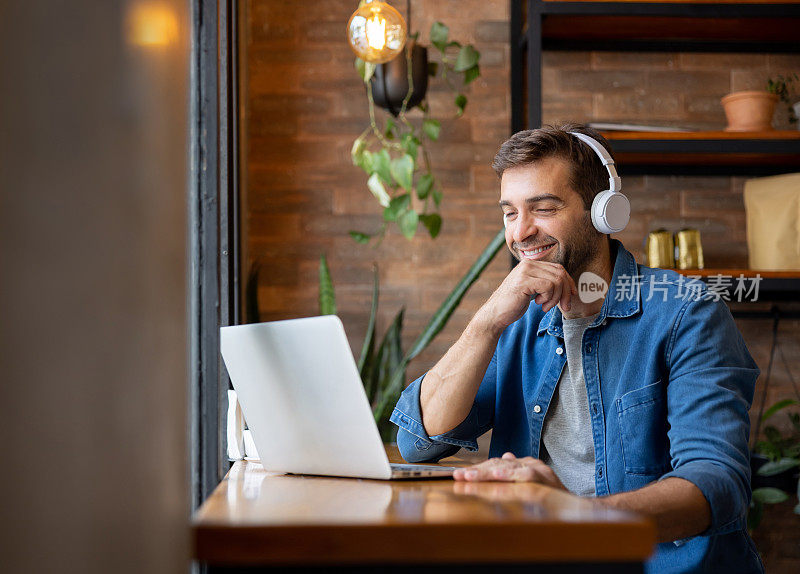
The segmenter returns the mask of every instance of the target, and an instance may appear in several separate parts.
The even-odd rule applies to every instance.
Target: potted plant
[[[800,516],[800,412],[787,413],[791,424],[791,431],[787,434],[783,434],[774,426],[767,426],[764,430],[765,439],[757,443],[755,452],[751,454],[752,486],[753,490],[748,519],[748,525],[751,530],[757,527],[763,516],[765,504],[773,504],[787,501],[792,494],[798,496],[798,502],[793,511]],[[772,405],[765,411],[761,420],[765,421],[783,409],[800,405],[800,400],[784,399]]]
[[[779,100],[787,106],[789,122],[796,125],[800,116],[800,100],[798,94],[792,89],[800,82],[800,78],[796,73],[792,73],[785,76],[781,75],[768,79],[767,84],[767,91],[778,96]],[[800,128],[800,123],[797,127]]]
[[[773,129],[772,122],[775,106],[779,100],[779,96],[768,91],[751,90],[730,93],[721,99],[728,124],[724,131],[765,131]]]
[[[433,239],[438,235],[442,222],[438,209],[442,199],[442,191],[433,171],[427,146],[439,139],[442,124],[431,115],[431,109],[425,93],[429,79],[440,78],[453,94],[452,118],[461,118],[467,105],[466,86],[480,76],[480,53],[470,44],[462,44],[449,38],[449,28],[440,22],[433,22],[430,31],[430,40],[437,54],[438,61],[428,61],[428,50],[416,42],[418,34],[411,34],[403,52],[391,61],[376,65],[357,58],[354,64],[366,88],[370,124],[354,142],[351,151],[352,162],[366,173],[368,190],[383,208],[383,222],[379,230],[369,233],[355,229],[349,233],[358,243],[367,243],[374,237],[380,241],[388,224],[395,223],[407,239],[412,239],[421,223]],[[376,108],[385,108],[390,114],[383,118],[376,115]]]

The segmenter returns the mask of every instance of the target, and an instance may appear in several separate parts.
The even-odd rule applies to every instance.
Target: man
[[[656,523],[659,546],[647,565],[648,572],[763,572],[763,567],[745,527],[750,491],[748,413],[758,372],[725,305],[701,284],[672,272],[640,266],[620,242],[610,238],[591,206],[600,192],[620,185],[612,166],[604,167],[601,154],[611,163],[609,145],[597,132],[580,125],[518,132],[501,146],[492,165],[502,180],[500,203],[506,228],[506,244],[519,262],[470,322],[459,339],[432,369],[405,389],[390,419],[399,426],[398,445],[404,458],[411,462],[436,461],[461,449],[477,450],[477,437],[493,428],[489,461],[455,473],[455,480],[535,481],[589,497],[614,507],[648,514]],[[597,290],[577,291],[595,284]]]

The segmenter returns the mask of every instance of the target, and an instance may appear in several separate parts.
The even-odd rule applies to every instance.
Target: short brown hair
[[[530,164],[539,160],[553,157],[565,160],[570,166],[571,174],[569,184],[582,198],[586,209],[590,209],[595,195],[609,187],[608,173],[597,154],[587,145],[567,132],[577,132],[585,134],[600,142],[613,157],[610,146],[600,133],[593,129],[577,123],[566,123],[559,126],[545,125],[538,129],[519,131],[502,144],[492,163],[493,168],[500,178],[505,170],[522,165]]]

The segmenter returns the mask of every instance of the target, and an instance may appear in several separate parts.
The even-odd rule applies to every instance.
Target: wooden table
[[[214,571],[228,571],[227,567],[258,566],[274,571],[363,571],[400,572],[456,569],[460,572],[491,571],[520,572],[537,562],[537,572],[580,572],[592,564],[592,572],[642,572],[642,562],[653,552],[656,531],[650,520],[542,485],[527,483],[463,483],[448,479],[401,481],[388,481],[284,475],[266,472],[258,462],[236,461],[226,477],[193,517],[194,558]],[[461,467],[475,461],[465,457],[451,457],[440,464]],[[389,447],[390,460],[398,461],[397,452]]]

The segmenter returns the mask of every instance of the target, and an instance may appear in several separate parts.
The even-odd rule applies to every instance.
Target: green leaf
[[[428,65],[428,75],[432,77],[435,77],[438,72],[438,63],[436,62],[429,62]]]
[[[440,231],[442,223],[442,219],[440,215],[435,213],[433,214],[428,214],[420,215],[419,219],[423,224],[427,228],[431,238],[436,238]]]
[[[393,119],[390,117],[387,118],[386,125],[384,131],[384,136],[390,140],[394,139],[394,135],[395,123]]]
[[[768,462],[759,468],[757,474],[763,476],[772,476],[780,473],[800,465],[800,460],[796,460],[789,458],[782,458],[781,460],[773,462]]]
[[[392,198],[389,205],[384,209],[383,215],[384,221],[396,221],[400,214],[407,210],[410,203],[410,194],[405,193],[403,194]]]
[[[432,192],[432,195],[436,206],[439,207],[443,196],[441,190],[435,187],[434,188]]]
[[[319,274],[319,311],[320,315],[335,315],[337,310],[336,306],[334,289],[330,272],[324,252],[320,257]]]
[[[392,159],[391,161],[390,168],[391,174],[395,181],[404,189],[408,191],[412,190],[412,186],[414,167],[414,160],[409,154],[405,154],[401,157]]]
[[[371,235],[361,232],[350,230],[349,235],[358,243],[362,244],[366,244],[371,240]]]
[[[372,166],[373,159],[374,155],[368,150],[364,150],[361,154],[360,161],[357,165],[362,168],[362,169],[367,175],[371,175],[373,171]]]
[[[394,372],[400,369],[403,373],[406,367],[402,365],[403,358],[402,345],[402,331],[404,311],[402,307],[387,330],[379,347],[378,356],[373,376],[373,385],[368,394],[373,406],[373,412],[376,422],[380,422],[388,405],[393,405],[399,395],[395,390],[389,388]]]
[[[779,442],[781,439],[781,435],[777,428],[771,425],[769,425],[764,428],[764,433],[766,437],[770,442],[775,443]]]
[[[459,42],[455,41],[451,41],[447,43],[447,48],[456,47],[460,49],[462,46]]]
[[[373,173],[369,178],[367,184],[369,189],[383,207],[388,207],[391,199],[381,182],[381,179],[377,173]]]
[[[465,108],[467,104],[467,99],[465,95],[459,93],[455,99],[455,104],[457,108],[457,116],[459,117],[463,115]]]
[[[441,22],[436,21],[432,24],[430,32],[430,40],[432,44],[442,51],[446,49],[449,32],[449,28]]]
[[[401,390],[405,379],[405,368],[409,362],[428,346],[433,339],[444,327],[467,291],[478,278],[505,243],[505,230],[501,229],[488,245],[450,293],[423,330],[394,372],[388,388],[388,394]],[[378,411],[383,413],[387,404],[379,405]]]
[[[401,139],[401,144],[406,153],[411,157],[414,162],[416,162],[417,155],[420,142],[412,133],[404,133]]]
[[[426,173],[418,179],[416,188],[417,192],[417,196],[421,201],[427,198],[433,186],[434,182],[434,178],[430,173]]]
[[[454,67],[454,71],[459,72],[464,72],[477,65],[481,54],[471,45],[465,45],[459,50]]]
[[[476,65],[464,71],[464,84],[466,85],[470,83],[476,79],[480,76],[480,69],[478,65]]]
[[[759,525],[762,519],[763,515],[764,508],[763,503],[755,499],[752,499],[750,505],[747,517],[747,523],[748,529],[752,531]]]
[[[800,405],[800,401],[792,399],[784,399],[773,404],[765,411],[761,421],[765,421],[779,411],[787,407],[794,405]]]
[[[786,501],[789,497],[786,493],[779,489],[770,487],[764,487],[753,490],[752,495],[755,500],[767,504],[774,504]]]
[[[363,155],[366,148],[366,142],[363,137],[358,137],[354,142],[351,148],[351,157],[353,165],[358,166],[362,165],[363,159]]]
[[[412,209],[410,209],[400,214],[397,220],[398,226],[405,237],[409,240],[413,238],[416,232],[419,218],[417,212]]]
[[[372,155],[371,162],[371,166],[372,172],[377,173],[385,185],[392,185],[392,178],[390,166],[391,160],[388,152],[385,148]]]
[[[374,353],[375,327],[377,316],[379,297],[379,277],[377,265],[373,264],[373,280],[372,301],[368,325],[361,351],[358,363],[358,369],[366,390],[368,377],[364,377],[371,368]]]
[[[356,69],[359,75],[362,79],[364,83],[367,83],[372,77],[376,69],[376,65],[365,61],[357,57],[354,63]]]
[[[439,121],[434,119],[425,119],[423,122],[423,130],[427,137],[433,141],[437,141],[439,137],[441,126]]]

